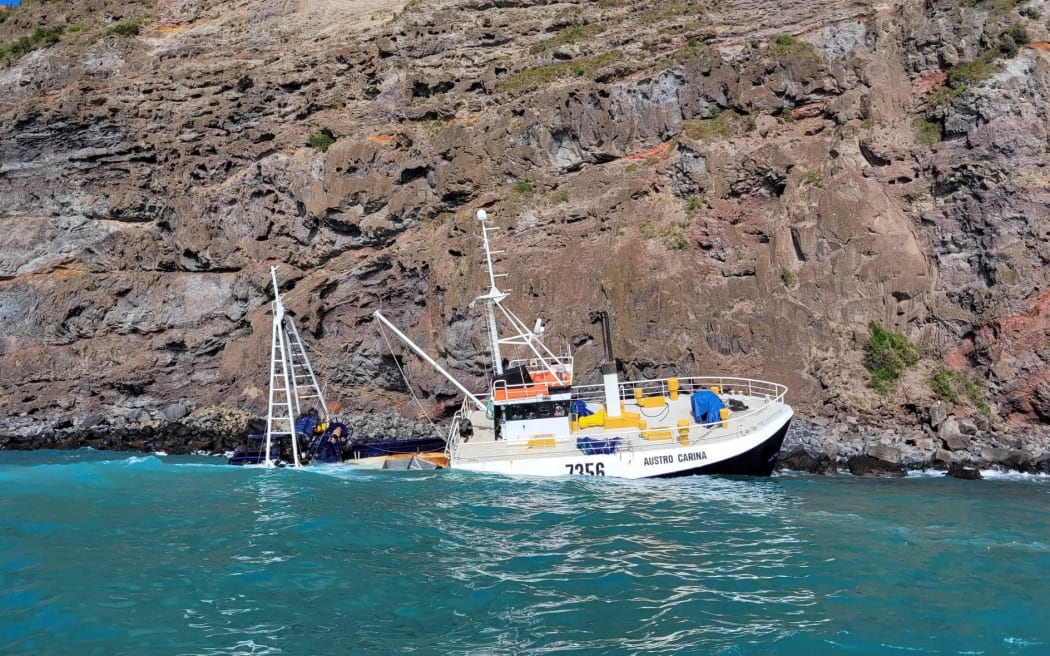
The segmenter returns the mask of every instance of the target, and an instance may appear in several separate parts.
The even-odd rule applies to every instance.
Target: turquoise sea
[[[1050,652],[1050,479],[1018,475],[966,482],[933,475],[890,480],[783,475],[769,479],[696,478],[642,481],[585,478],[517,479],[448,471],[380,472],[332,466],[299,470],[247,469],[225,466],[220,459],[54,451],[26,453],[0,452],[0,655],[439,654],[960,654],[1044,654]]]

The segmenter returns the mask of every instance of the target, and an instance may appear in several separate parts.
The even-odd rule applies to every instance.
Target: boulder
[[[798,471],[826,475],[837,475],[837,470],[833,461],[824,453],[813,455],[802,449],[798,449],[788,453],[782,452],[778,458],[777,463],[778,470],[785,470]]]
[[[850,473],[856,476],[871,477],[894,478],[903,477],[906,473],[904,468],[898,464],[893,463],[878,459],[869,455],[858,455],[850,458],[847,463]]]
[[[168,406],[163,413],[164,417],[170,422],[178,421],[186,416],[190,411],[188,407],[183,403],[177,402]]]
[[[950,451],[943,449],[936,449],[933,453],[931,464],[935,467],[941,468],[949,466],[952,461],[952,454]]]
[[[896,465],[900,465],[902,458],[902,454],[900,449],[892,446],[880,444],[870,448],[867,454],[876,459]]]
[[[947,476],[967,480],[977,480],[983,478],[980,472],[977,468],[964,465],[961,463],[951,463],[946,474]]]
[[[990,465],[999,464],[1005,465],[1008,464],[1011,453],[1010,449],[998,447],[986,446],[981,449],[980,458]]]
[[[957,420],[953,417],[948,417],[943,421],[938,430],[938,436],[946,448],[951,451],[964,451],[968,449],[972,440],[961,433]]]

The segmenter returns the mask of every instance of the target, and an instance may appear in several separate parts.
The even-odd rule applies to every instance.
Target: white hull
[[[449,466],[453,469],[530,476],[607,476],[633,479],[709,473],[721,473],[768,476],[794,411],[782,401],[782,396],[731,394],[731,398],[747,406],[747,410],[729,413],[725,420],[699,425],[691,414],[687,394],[674,401],[665,396],[663,406],[656,409],[625,400],[622,407],[625,414],[634,413],[648,418],[643,429],[593,427],[512,439],[496,439],[494,422],[481,411],[466,405],[458,421],[468,419],[474,431],[469,437],[460,437],[455,421],[449,441]],[[580,446],[580,437],[601,443],[616,439],[615,453],[586,453]],[[622,383],[626,390],[636,383]],[[663,381],[645,381],[649,385]]]

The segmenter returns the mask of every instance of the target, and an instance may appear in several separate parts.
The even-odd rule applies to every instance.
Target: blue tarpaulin
[[[716,422],[720,420],[720,411],[724,406],[720,398],[710,390],[701,390],[691,394],[691,401],[693,417],[699,423],[703,424]]]
[[[295,424],[295,429],[296,433],[308,437],[313,437],[317,426],[317,420],[314,416],[307,414],[299,417]]]
[[[572,413],[580,417],[589,416],[594,413],[588,409],[584,401],[580,400],[574,400],[572,408]]]
[[[585,436],[577,437],[577,446],[585,455],[606,454],[612,454],[616,452],[619,441],[619,437],[613,437],[605,440],[599,439],[593,439]]]

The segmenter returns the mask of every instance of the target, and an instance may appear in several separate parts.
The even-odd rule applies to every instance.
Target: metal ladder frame
[[[269,386],[265,460],[265,466],[272,468],[271,447],[274,436],[288,435],[291,439],[294,466],[301,466],[300,451],[295,428],[295,417],[299,416],[307,400],[316,399],[319,405],[319,417],[325,422],[330,421],[329,411],[303,343],[292,317],[285,314],[277,282],[275,266],[270,269],[274,293]]]

